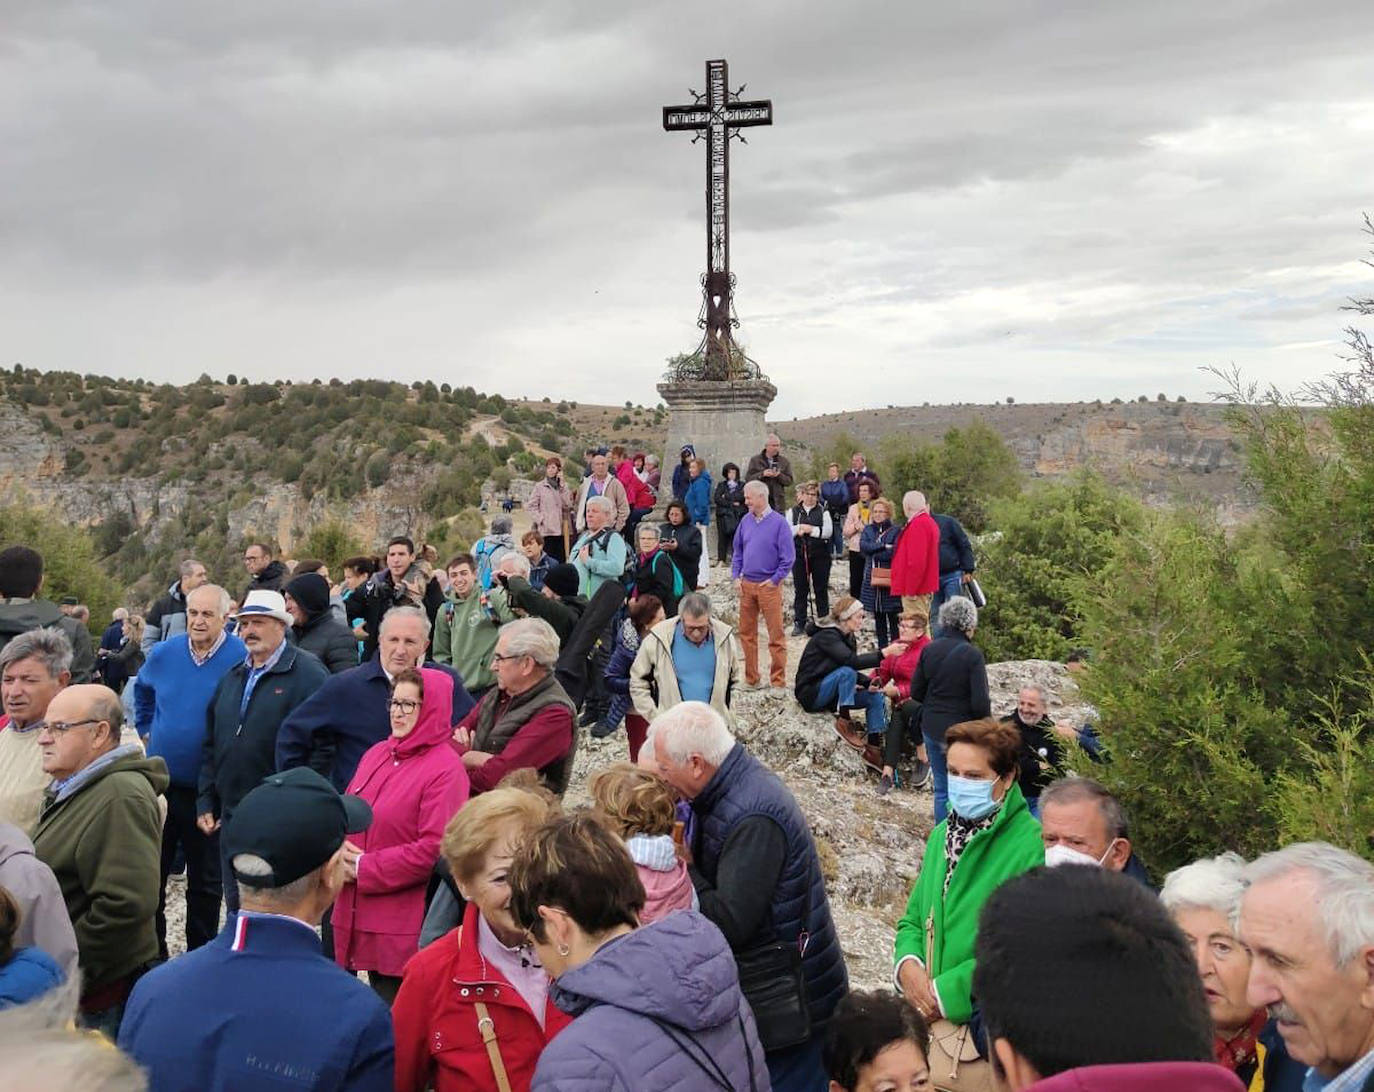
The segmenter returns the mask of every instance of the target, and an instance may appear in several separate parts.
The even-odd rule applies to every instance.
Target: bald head
[[[905,493],[902,500],[904,514],[909,519],[928,511],[926,496],[920,491],[913,490]]]
[[[49,704],[43,726],[39,729],[37,738],[43,771],[54,779],[65,779],[80,771],[119,745],[124,716],[119,696],[112,690],[102,685],[86,684],[67,687],[55,696]]]

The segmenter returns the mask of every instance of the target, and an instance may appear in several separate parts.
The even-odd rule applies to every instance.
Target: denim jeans
[[[930,626],[932,638],[942,636],[942,630],[939,624],[938,617],[941,606],[952,598],[965,594],[963,590],[963,571],[955,570],[949,573],[939,575],[939,586],[935,594],[931,608]]]
[[[829,1085],[821,1059],[821,1048],[822,1036],[818,1034],[801,1045],[783,1050],[774,1051],[765,1056],[771,1087],[776,1092],[824,1092]]]
[[[822,708],[845,707],[861,707],[865,709],[865,727],[870,734],[885,731],[887,720],[886,697],[880,691],[857,690],[857,671],[851,667],[843,666],[835,669],[823,678],[818,688],[817,701]]]
[[[942,822],[948,815],[948,775],[944,739],[936,739],[923,731],[927,754],[927,759],[931,767],[933,778],[935,823]]]

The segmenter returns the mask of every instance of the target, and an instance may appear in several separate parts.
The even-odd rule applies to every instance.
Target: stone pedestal
[[[714,482],[720,481],[722,464],[731,460],[739,466],[742,478],[749,458],[761,451],[767,434],[766,413],[777,392],[771,381],[759,380],[732,382],[686,381],[663,382],[657,385],[658,392],[669,409],[666,451],[662,463],[664,486],[661,497],[671,499],[670,483],[673,471],[678,464],[682,445],[690,443],[705,462]]]

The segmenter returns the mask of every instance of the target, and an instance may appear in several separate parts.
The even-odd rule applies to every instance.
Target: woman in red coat
[[[368,830],[351,838],[346,856],[351,881],[345,884],[333,912],[335,960],[348,971],[367,971],[371,985],[387,1002],[394,1000],[404,965],[417,952],[428,884],[439,855],[440,841],[447,823],[469,798],[469,781],[460,757],[450,745],[453,678],[443,671],[406,669],[395,676],[389,706],[392,735],[365,752],[347,791],[366,800],[373,810],[373,821]]]
[[[571,1019],[548,1000],[549,981],[523,932],[510,916],[507,871],[516,847],[558,809],[552,798],[517,788],[498,788],[478,795],[449,825],[442,842],[443,857],[468,903],[462,925],[429,945],[410,961],[393,1008],[396,1053],[395,1084],[396,1092],[499,1092],[498,1066],[512,1092],[528,1092],[540,1052]],[[484,1041],[479,1023],[490,1018],[494,1040],[489,1047]]]
[[[885,795],[892,790],[895,779],[895,771],[906,735],[910,732],[918,739],[918,763],[913,778],[913,787],[922,787],[930,774],[919,726],[920,704],[911,700],[911,682],[922,652],[931,641],[924,631],[923,620],[916,614],[902,614],[898,621],[897,639],[884,650],[884,658],[872,677],[872,686],[883,691],[893,704],[893,711],[885,731],[884,746],[884,765],[878,788],[879,795]]]

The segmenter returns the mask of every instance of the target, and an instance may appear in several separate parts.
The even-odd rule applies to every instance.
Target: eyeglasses
[[[516,660],[524,658],[524,654],[505,654],[493,653],[491,659],[493,664],[499,663],[503,661]]]
[[[103,718],[89,718],[72,722],[46,721],[39,725],[39,731],[46,730],[55,735],[62,735],[75,728],[88,725],[104,723]]]
[[[398,712],[407,715],[414,712],[419,708],[421,703],[419,701],[408,699],[389,699],[386,704],[389,711],[393,713]]]

